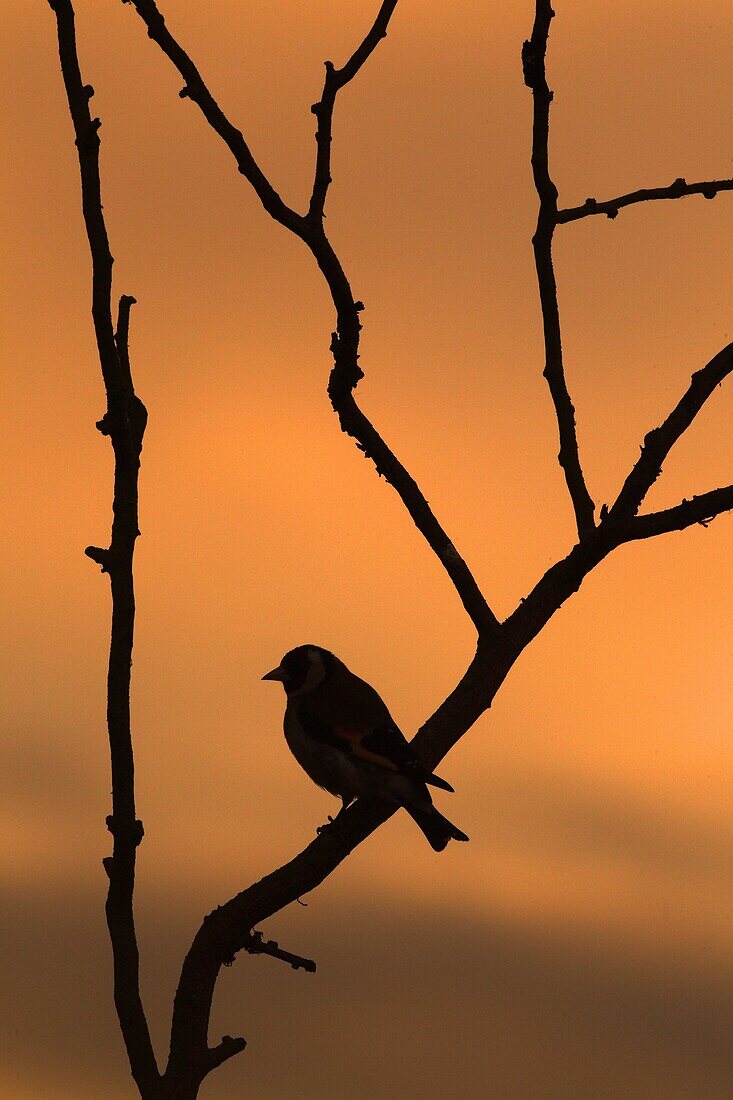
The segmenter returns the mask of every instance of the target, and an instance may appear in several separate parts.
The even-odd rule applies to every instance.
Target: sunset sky
[[[319,890],[262,928],[288,949],[318,959],[317,975],[295,973],[272,959],[243,957],[219,981],[211,1036],[245,1034],[249,1048],[206,1080],[205,1100],[480,1100],[728,1100],[731,1075],[731,672],[733,519],[725,515],[709,526],[624,547],[594,573],[520,659],[490,710],[440,768],[457,790],[435,801],[472,839],[435,855],[402,811],[362,845]],[[193,103],[177,98],[182,83],[130,7],[115,0],[75,0],[80,62],[102,125],[101,174],[117,292],[135,295],[130,345],[136,386],[150,413],[142,459],[133,712],[139,814],[145,823],[136,894],[144,998],[161,1059],[181,960],[204,913],[302,850],[337,804],[299,771],[282,738],[283,691],[259,679],[294,644],[324,644],[376,686],[409,737],[463,674],[475,636],[455,593],[393,492],[340,429],[326,397],[333,310],[320,274],[303,244],[270,220]],[[53,16],[46,0],[3,0],[0,214],[4,252],[0,337],[3,374],[0,572],[3,600],[0,784],[3,1100],[128,1100],[134,1093],[112,1003],[110,953],[103,911],[110,780],[104,713],[110,586],[82,551],[110,538],[111,448],[93,427],[105,404],[90,315],[90,270],[73,137],[60,74]],[[327,228],[364,310],[360,403],[415,478],[502,619],[575,539],[543,364],[541,323],[531,247],[537,204],[530,171],[531,95],[521,80],[520,47],[532,28],[533,4],[400,0],[386,39],[337,101]],[[646,204],[558,228],[555,254],[567,371],[589,490],[598,504],[613,500],[646,431],[662,421],[696,371],[731,339],[733,193]],[[563,206],[672,181],[733,177],[733,11],[729,0],[556,0],[550,44],[551,166]],[[371,25],[378,1],[159,0],[167,22],[287,203],[306,209],[314,157],[314,116],[326,57],[342,65]],[[659,508],[733,480],[731,382],[718,390],[669,459],[648,503]]]

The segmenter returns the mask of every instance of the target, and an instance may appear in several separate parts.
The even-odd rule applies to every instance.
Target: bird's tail
[[[468,836],[456,827],[433,806],[428,809],[418,808],[413,805],[404,805],[407,811],[421,830],[434,850],[441,851],[447,846],[449,840],[468,841]]]

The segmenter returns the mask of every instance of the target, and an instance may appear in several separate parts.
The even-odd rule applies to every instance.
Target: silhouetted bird
[[[279,665],[261,679],[282,681],[287,697],[284,724],[286,741],[297,761],[316,784],[342,799],[345,808],[357,797],[374,797],[403,806],[421,829],[434,850],[442,851],[450,840],[467,841],[468,837],[441,814],[433,805],[427,784],[452,792],[451,786],[424,766],[395,723],[382,699],[372,687],[354,674],[334,654],[316,645],[302,645],[288,652]]]

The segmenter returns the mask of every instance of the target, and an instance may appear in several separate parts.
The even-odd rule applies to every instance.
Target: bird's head
[[[317,645],[302,645],[286,653],[278,666],[262,677],[263,680],[281,681],[288,696],[306,694],[312,691],[322,683],[331,672],[337,660],[331,652]]]

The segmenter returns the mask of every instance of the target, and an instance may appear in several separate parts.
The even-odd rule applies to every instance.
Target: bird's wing
[[[332,725],[324,721],[310,709],[304,706],[299,713],[299,719],[302,727],[309,736],[322,743],[327,744],[357,758],[412,778],[418,782],[427,783],[449,791],[454,790],[450,785],[427,770],[395,724],[391,723],[375,728],[371,726],[359,728],[357,723]]]

